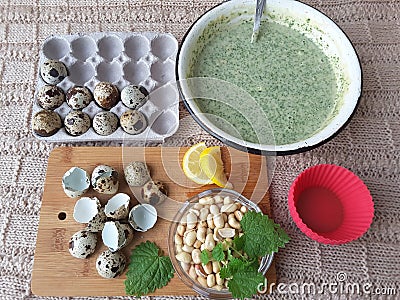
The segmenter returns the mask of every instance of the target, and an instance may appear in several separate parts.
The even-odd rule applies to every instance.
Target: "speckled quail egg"
[[[146,117],[140,112],[136,110],[128,110],[122,114],[120,118],[120,123],[123,130],[129,134],[135,135],[138,134],[142,133],[146,128],[148,124]]]
[[[108,200],[107,204],[105,205],[105,209],[104,211],[107,217],[108,217],[114,220],[119,220],[128,218],[130,200],[130,196],[124,193],[118,193]]]
[[[126,265],[126,258],[122,253],[118,252],[111,252],[109,249],[100,254],[96,261],[96,268],[99,275],[105,278],[114,278],[121,274],[124,270]]]
[[[144,185],[141,190],[141,195],[144,202],[153,205],[157,205],[163,202],[167,197],[167,191],[166,186],[162,183],[158,181],[153,181],[151,180]]]
[[[32,126],[34,133],[40,136],[47,137],[48,137],[56,133],[62,126],[62,122],[60,116],[56,112],[47,110],[43,110],[36,113],[33,117],[32,122]]]
[[[94,94],[94,98],[96,102],[100,107],[108,110],[115,106],[117,102],[118,102],[120,97],[119,95],[119,91],[117,87],[111,83],[107,82],[100,82],[95,86],[93,94]]]
[[[85,87],[79,86],[75,86],[68,90],[66,97],[67,101],[67,103],[71,108],[76,110],[80,110],[88,106],[93,99],[93,97],[89,89]]]
[[[68,74],[66,66],[61,62],[56,60],[47,60],[41,65],[40,70],[40,74],[44,82],[45,82],[49,84],[55,85],[61,82]]]
[[[119,122],[117,115],[111,112],[99,112],[94,116],[93,121],[93,128],[96,133],[102,136],[106,136],[111,134],[115,132],[117,130],[118,126],[118,120]]]
[[[37,101],[38,105],[44,109],[51,110],[53,110],[58,107],[62,105],[65,100],[65,96],[63,90],[60,88],[54,85],[44,85],[39,91],[37,95]]]
[[[64,120],[64,125],[66,130],[70,135],[74,136],[78,136],[83,134],[87,132],[91,125],[91,123],[89,115],[81,111],[79,111],[71,110],[66,116]]]
[[[121,92],[121,99],[124,105],[130,108],[135,110],[139,108],[145,104],[147,100],[149,93],[143,86],[129,85],[128,84]]]
[[[83,230],[76,232],[71,238],[69,242],[69,252],[70,252],[72,256],[83,259],[89,257],[95,251],[97,243],[97,234]]]
[[[138,161],[134,161],[127,165],[124,169],[125,178],[129,186],[142,186],[151,179],[150,177],[150,173],[147,165],[143,162]]]
[[[114,194],[118,191],[119,183],[118,179],[119,175],[117,171],[113,168],[109,166],[105,165],[99,165],[93,170],[91,178],[91,182],[94,190],[100,193],[107,194]]]

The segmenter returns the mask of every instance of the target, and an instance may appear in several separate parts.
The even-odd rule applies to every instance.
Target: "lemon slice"
[[[202,170],[199,163],[200,155],[203,151],[207,148],[204,142],[202,142],[197,144],[190,147],[184,155],[182,165],[183,171],[186,176],[190,179],[196,183],[204,185],[204,184],[208,184],[212,183],[209,178]]]
[[[221,151],[219,146],[215,146],[204,149],[201,153],[200,156],[200,164],[201,168],[207,177],[214,183],[220,187],[232,188],[232,184],[228,182],[228,181],[224,172],[224,167],[223,162],[221,156]]]

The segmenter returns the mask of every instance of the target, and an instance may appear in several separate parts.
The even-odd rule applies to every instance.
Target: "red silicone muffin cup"
[[[299,229],[309,237],[314,240],[321,243],[334,245],[343,244],[354,240],[360,237],[367,231],[371,224],[374,214],[374,205],[369,190],[360,178],[346,168],[335,165],[321,164],[307,169],[300,174],[293,183],[289,191],[288,202],[290,212],[292,217]]]

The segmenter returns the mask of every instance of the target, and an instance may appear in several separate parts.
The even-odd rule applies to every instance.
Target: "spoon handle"
[[[251,43],[255,42],[257,39],[257,38],[259,31],[261,20],[264,9],[266,2],[266,0],[257,0],[256,7],[254,22],[253,33],[251,39]]]

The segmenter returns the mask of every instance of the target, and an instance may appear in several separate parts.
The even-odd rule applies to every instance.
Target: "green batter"
[[[205,42],[193,62],[193,66],[188,77],[213,77],[230,82],[246,90],[255,99],[267,116],[273,130],[276,144],[280,145],[293,143],[307,138],[323,128],[332,116],[336,103],[337,86],[334,72],[328,58],[314,42],[299,32],[289,27],[272,22],[263,21],[257,42],[250,44],[253,23],[249,21],[244,21],[236,24],[225,24],[214,27],[211,35],[209,30],[204,32],[202,37]],[[240,113],[240,107],[234,109],[218,101],[208,100],[196,100],[198,105],[203,112],[217,115],[234,125],[243,139],[255,143],[259,142],[251,126]],[[263,124],[251,124],[258,127]]]

